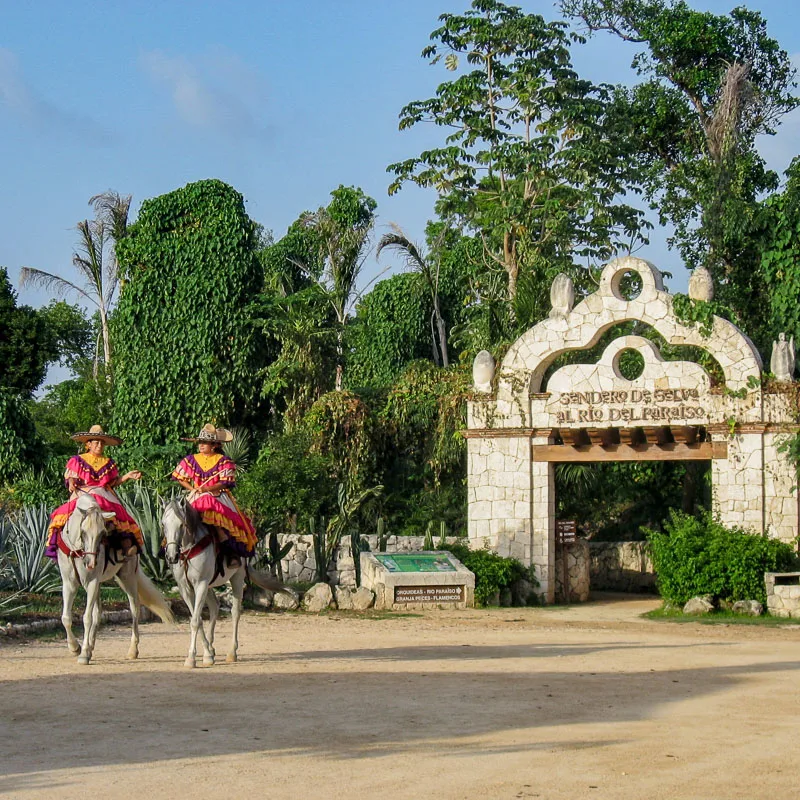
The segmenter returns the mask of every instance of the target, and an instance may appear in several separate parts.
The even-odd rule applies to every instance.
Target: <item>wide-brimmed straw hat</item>
[[[183,437],[182,441],[191,441],[201,443],[224,443],[233,440],[233,435],[229,430],[222,428],[218,428],[211,424],[206,424],[202,428],[197,437]]]
[[[118,445],[122,444],[122,439],[106,434],[101,425],[93,425],[88,432],[82,432],[71,435],[70,439],[84,443],[94,440],[98,440],[102,442],[106,445]]]

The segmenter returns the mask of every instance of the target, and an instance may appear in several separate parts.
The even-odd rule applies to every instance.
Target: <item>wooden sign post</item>
[[[562,580],[563,594],[565,603],[569,604],[570,597],[569,574],[567,560],[567,545],[575,542],[577,538],[577,526],[575,520],[556,520],[555,527],[556,544],[560,547],[562,562]]]

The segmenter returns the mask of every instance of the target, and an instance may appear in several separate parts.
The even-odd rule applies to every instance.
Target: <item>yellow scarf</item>
[[[205,455],[197,453],[194,454],[194,458],[197,463],[204,472],[208,472],[211,468],[217,464],[222,457],[222,454],[218,453],[214,453],[210,455]]]
[[[81,454],[81,458],[96,472],[103,468],[109,461],[109,458],[104,456],[96,456],[86,451],[85,453]]]

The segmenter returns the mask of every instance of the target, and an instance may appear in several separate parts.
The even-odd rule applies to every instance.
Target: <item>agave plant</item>
[[[233,439],[223,445],[223,450],[226,456],[232,460],[237,466],[239,472],[245,472],[249,466],[250,461],[251,441],[251,436],[249,430],[242,428],[235,428],[232,432]]]
[[[171,571],[165,560],[160,556],[163,536],[161,521],[162,511],[164,503],[171,495],[166,496],[139,483],[122,487],[117,491],[124,506],[139,526],[143,534],[144,546],[141,556],[141,561],[150,577],[157,583],[166,586],[172,583]]]
[[[43,503],[36,506],[26,507],[4,521],[3,528],[2,560],[4,584],[19,592],[43,594],[58,592],[60,585],[59,573],[55,562],[44,556],[47,543],[49,519],[48,506]]]

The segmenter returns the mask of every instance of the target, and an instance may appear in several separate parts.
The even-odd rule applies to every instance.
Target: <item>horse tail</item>
[[[290,594],[289,590],[278,580],[267,574],[248,566],[247,574],[250,581],[262,589],[274,592],[282,592],[286,594]]]
[[[140,602],[158,616],[163,623],[175,624],[175,618],[171,609],[165,598],[153,582],[141,569],[137,569],[137,584]]]

